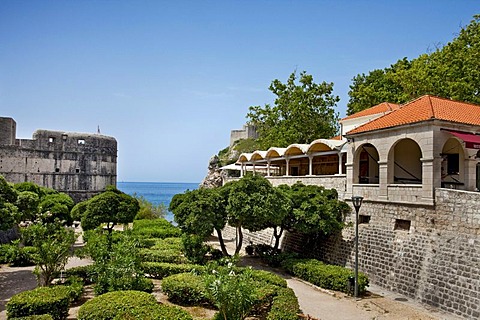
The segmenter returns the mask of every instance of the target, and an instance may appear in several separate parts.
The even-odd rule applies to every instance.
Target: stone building
[[[28,181],[69,194],[77,202],[86,199],[102,191],[109,185],[116,185],[117,157],[117,142],[115,138],[98,134],[68,132],[44,130],[38,130],[33,133],[32,139],[16,139],[16,124],[13,118],[0,117],[0,172],[8,181],[16,183]]]
[[[291,145],[286,148],[277,148],[241,155],[238,160],[242,174],[246,171],[256,171],[257,165],[268,169],[261,172],[275,185],[300,181],[306,184],[315,184],[337,189],[340,198],[348,202],[354,194],[364,197],[359,218],[359,269],[367,274],[371,282],[421,302],[467,319],[480,319],[480,198],[480,106],[426,95],[403,105],[383,103],[340,120],[342,137],[332,139],[319,139],[307,145]],[[354,267],[354,227],[346,227],[342,234],[325,243],[305,245],[308,241],[298,234],[286,234],[283,243],[284,248],[300,251],[304,250],[327,262],[350,267]],[[271,238],[267,234],[245,234],[248,241],[266,242]],[[346,218],[355,225],[355,214]]]

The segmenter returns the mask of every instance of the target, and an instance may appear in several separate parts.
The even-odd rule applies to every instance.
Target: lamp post
[[[362,205],[363,197],[359,196],[352,196],[352,202],[356,212],[356,218],[355,239],[355,263],[354,284],[354,294],[355,298],[358,298],[358,233],[359,217],[358,213],[361,206]]]

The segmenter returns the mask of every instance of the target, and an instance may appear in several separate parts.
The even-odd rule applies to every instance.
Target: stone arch
[[[465,166],[464,162],[465,158],[465,152],[462,144],[463,142],[456,137],[452,137],[447,140],[443,146],[441,156],[442,156],[441,171],[441,175],[442,187],[454,188],[458,188],[463,189],[465,182]]]
[[[389,171],[388,183],[399,184],[422,184],[423,178],[422,155],[422,151],[419,145],[415,140],[408,138],[397,140],[391,147],[388,158],[388,173]]]
[[[367,184],[379,184],[379,154],[376,147],[369,143],[367,143],[362,145],[356,150],[354,158],[354,183]]]

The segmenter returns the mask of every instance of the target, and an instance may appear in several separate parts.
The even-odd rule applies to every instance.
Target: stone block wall
[[[359,224],[359,270],[367,274],[371,282],[392,291],[400,293],[415,300],[467,319],[476,319],[480,317],[480,193],[443,189],[436,189],[436,206],[426,206],[373,202],[365,202],[360,209],[363,223]],[[341,234],[320,243],[313,243],[299,236],[286,235],[284,246],[288,249],[307,253],[326,262],[354,268],[355,215],[354,210],[346,222],[353,222],[350,227],[345,228]]]

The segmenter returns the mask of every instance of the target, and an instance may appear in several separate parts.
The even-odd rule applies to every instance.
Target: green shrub
[[[281,287],[287,287],[287,283],[286,280],[279,276],[271,272],[263,270],[251,270],[251,275],[254,280],[264,282],[275,285]]]
[[[295,294],[291,288],[277,288],[277,295],[273,299],[272,305],[267,317],[267,320],[298,320],[298,315],[299,307],[298,300]]]
[[[52,316],[48,314],[43,314],[45,315],[35,315],[23,317],[20,317],[8,318],[8,320],[53,320]]]
[[[206,258],[206,254],[209,252],[210,248],[204,242],[204,238],[200,236],[193,234],[183,234],[181,238],[182,239],[183,249],[184,252],[189,261],[193,263],[201,264],[205,263]]]
[[[36,315],[50,314],[54,320],[59,320],[67,318],[70,299],[70,289],[66,286],[55,286],[53,287],[41,287],[31,290],[22,292],[12,297],[6,306],[7,314],[8,318],[15,317],[20,317]]]
[[[88,301],[80,307],[78,315],[78,320],[108,320],[112,319],[121,320],[171,320],[175,319],[182,320],[192,320],[188,313],[178,308],[158,304],[153,296],[144,292],[134,291],[118,291],[107,293]]]
[[[84,286],[83,281],[81,278],[75,276],[71,276],[66,279],[64,285],[67,286],[69,295],[70,301],[77,301],[80,297],[82,295]]]
[[[346,293],[349,293],[349,278],[353,276],[353,272],[349,269],[340,266],[328,265],[314,259],[290,259],[285,261],[281,264],[288,272],[298,277],[322,288],[339,291]],[[365,274],[359,272],[358,283],[358,288],[359,294],[364,294],[369,283],[368,278]]]
[[[207,303],[205,283],[201,276],[190,273],[184,273],[168,276],[162,280],[162,290],[172,302],[182,305],[197,305]]]
[[[78,320],[92,320],[113,319],[124,311],[135,310],[156,306],[157,303],[154,297],[150,294],[138,291],[115,291],[106,293],[88,301],[80,307],[78,314]]]
[[[170,250],[158,250],[143,248],[140,249],[138,254],[141,261],[148,262],[158,262],[181,263],[186,263],[187,259],[178,251],[174,249]]]
[[[133,223],[133,234],[147,238],[160,238],[179,237],[181,234],[181,230],[173,225],[165,219],[161,218],[159,219],[135,220]]]
[[[67,269],[65,273],[67,278],[74,276],[80,278],[81,278],[85,285],[86,284],[90,284],[94,282],[96,277],[95,271],[93,265],[87,265],[85,266],[80,266]]]
[[[25,246],[23,247],[19,246],[19,239],[12,242],[13,243],[0,245],[0,264],[4,263],[8,263],[10,266],[17,267],[31,266],[35,264],[33,260],[33,256],[36,252],[35,248],[31,246]]]
[[[195,270],[199,272],[199,273],[203,272],[205,268],[203,266],[192,264],[179,264],[159,262],[145,262],[141,264],[143,272],[151,278],[158,279],[162,279],[168,276],[175,274],[190,272]]]

